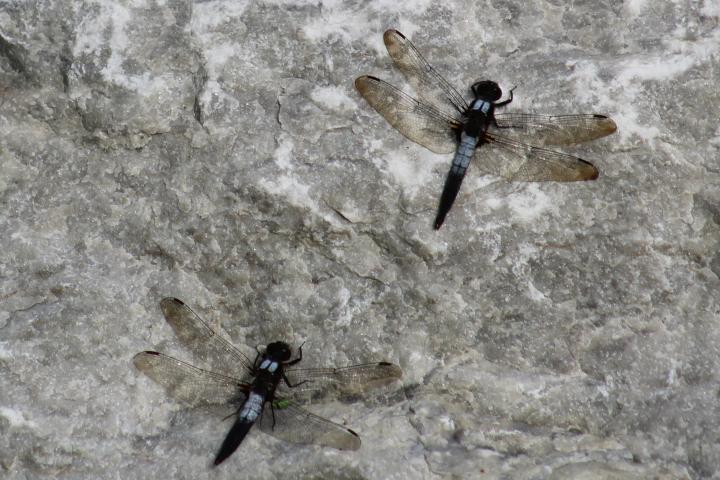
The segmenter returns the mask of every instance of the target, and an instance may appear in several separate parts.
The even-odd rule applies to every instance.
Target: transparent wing
[[[311,444],[336,448],[342,450],[359,450],[361,443],[359,436],[351,430],[340,425],[306,411],[290,400],[277,398],[272,402],[272,406],[266,404],[261,417],[257,423],[258,427],[264,432],[275,437],[292,443],[305,444]]]
[[[388,123],[409,139],[427,148],[436,153],[451,153],[455,151],[457,144],[457,136],[456,131],[462,128],[460,122],[452,117],[442,113],[433,107],[420,102],[384,81],[372,76],[363,76],[356,79],[355,84],[357,90],[374,109],[385,118]]]
[[[296,396],[308,393],[322,395],[329,393],[333,393],[337,395],[351,395],[361,393],[367,390],[380,387],[389,384],[402,377],[402,371],[398,366],[387,362],[372,363],[356,365],[340,368],[312,368],[290,369],[284,370],[290,384],[298,386],[292,388],[284,387],[284,394]]]
[[[493,134],[497,133],[507,137],[512,137],[534,145],[544,146],[576,144],[593,140],[606,136],[616,131],[617,127],[614,121],[610,118],[602,115],[590,114],[564,115],[556,116],[537,114],[515,113],[496,113],[495,118],[500,130],[491,124],[490,130]]]
[[[165,389],[169,395],[192,406],[219,405],[232,405],[242,401],[249,386],[236,379],[204,370],[171,357],[152,351],[145,351],[135,355],[133,359],[135,367]]]
[[[232,377],[248,380],[251,375],[253,362],[239,350],[221,337],[206,323],[187,306],[181,301],[175,298],[166,298],[161,301],[161,308],[166,319],[173,329],[179,340],[194,353],[197,359],[203,361],[213,371]]]
[[[599,176],[598,170],[590,163],[577,157],[562,153],[528,145],[499,135],[486,133],[484,137],[487,144],[477,149],[473,158],[473,162],[481,171],[501,176],[512,181],[553,181],[564,182],[594,180]]]
[[[421,100],[430,104],[440,111],[448,115],[459,119],[468,110],[468,104],[460,93],[453,87],[434,69],[428,63],[409,40],[398,31],[393,29],[385,31],[383,39],[388,52],[395,64],[401,71],[418,94]]]

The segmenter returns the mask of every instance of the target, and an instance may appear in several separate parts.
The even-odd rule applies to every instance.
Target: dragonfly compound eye
[[[266,354],[272,357],[277,360],[281,361],[285,361],[289,360],[291,356],[291,352],[290,348],[286,343],[278,341],[269,344],[266,348]]]
[[[502,95],[502,90],[496,82],[488,80],[485,80],[474,83],[471,88],[474,95],[478,98],[489,101],[495,101],[500,99]]]

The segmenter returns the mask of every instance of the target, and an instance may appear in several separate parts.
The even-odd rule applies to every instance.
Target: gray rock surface
[[[9,479],[252,478],[431,479],[720,479],[720,180],[718,112],[720,108],[720,9],[715,2],[418,0],[414,2],[192,1],[0,1],[0,477]],[[393,131],[354,91],[353,78],[367,72],[400,84],[381,43],[383,30],[400,28],[458,88],[484,77],[518,89],[511,109],[555,113],[593,112],[611,114],[620,129],[614,136],[569,151],[590,159],[602,171],[599,181],[581,184],[512,184],[472,169],[443,229],[435,233],[430,226],[451,156],[433,154]],[[183,299],[237,343],[251,346],[282,338],[304,346],[307,367],[387,359],[403,366],[404,382],[358,401],[311,405],[313,411],[352,426],[363,437],[363,448],[353,453],[287,444],[256,431],[218,470],[209,465],[230,424],[206,412],[186,410],[131,366],[134,352],[154,348],[190,361],[193,355],[179,347],[157,306],[168,294]]]

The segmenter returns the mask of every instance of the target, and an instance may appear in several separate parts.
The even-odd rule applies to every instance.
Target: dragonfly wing
[[[284,387],[289,395],[297,395],[308,394],[320,396],[332,392],[338,395],[350,395],[362,393],[367,390],[387,385],[402,377],[402,372],[399,366],[386,362],[355,365],[341,368],[316,368],[288,369],[284,371],[290,383],[298,386],[290,388]]]
[[[462,127],[460,121],[439,111],[432,106],[424,104],[404,93],[395,87],[384,81],[372,76],[363,76],[356,79],[355,84],[356,88],[366,101],[397,130],[409,139],[427,148],[436,153],[453,153],[457,146],[457,133]]]
[[[161,308],[166,319],[173,329],[178,339],[195,354],[197,358],[207,364],[213,371],[233,377],[248,379],[251,374],[253,364],[248,357],[222,337],[187,306],[182,301],[175,298],[166,298],[161,301]]]
[[[415,47],[403,34],[396,30],[390,29],[384,33],[384,42],[388,52],[395,64],[401,71],[418,94],[421,100],[430,104],[443,113],[459,118],[468,110],[468,104],[460,93],[428,63]]]
[[[165,388],[169,395],[191,406],[222,405],[235,405],[242,401],[249,386],[234,378],[204,370],[176,359],[154,351],[146,351],[134,355],[133,362],[137,369]]]
[[[277,398],[264,408],[262,415],[257,424],[262,431],[277,438],[293,443],[304,444],[311,444],[330,447],[342,450],[358,450],[361,444],[359,436],[351,430],[341,425],[306,411],[289,399]]]
[[[611,134],[617,130],[615,122],[610,118],[602,115],[592,114],[562,115],[556,116],[537,114],[515,113],[499,113],[494,115],[499,129],[491,125],[491,133],[497,133],[507,137],[512,137],[534,145],[546,146],[561,145],[570,145],[594,140]]]
[[[517,141],[494,134],[486,133],[484,137],[486,145],[476,150],[473,161],[482,171],[503,177],[512,181],[550,181],[565,182],[595,180],[599,174],[598,170],[589,162],[571,155],[525,144]]]

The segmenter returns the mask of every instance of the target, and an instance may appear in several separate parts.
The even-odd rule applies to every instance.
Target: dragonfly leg
[[[304,343],[300,345],[298,349],[298,358],[295,359],[285,364],[289,366],[294,365],[301,361],[302,359],[302,348],[305,342],[302,342]]]
[[[274,407],[272,402],[270,402],[270,407],[272,418],[272,429],[274,430],[276,422]]]
[[[291,384],[284,372],[283,371],[282,376],[282,377],[286,385],[291,388],[295,388],[296,387],[309,382],[311,380],[304,380],[299,382],[295,384]]]
[[[495,103],[495,107],[502,107],[512,102],[513,98],[513,92],[517,87],[518,86],[513,86],[509,91],[509,98],[503,102]]]

